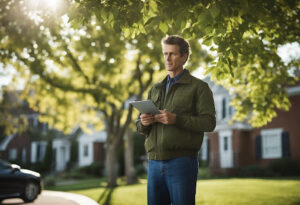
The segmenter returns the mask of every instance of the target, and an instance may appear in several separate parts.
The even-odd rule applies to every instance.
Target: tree
[[[25,91],[30,107],[42,114],[39,120],[48,122],[49,126],[53,126],[58,129],[69,133],[77,124],[88,133],[90,125],[97,130],[104,127],[107,133],[106,152],[106,168],[108,179],[108,186],[112,187],[116,185],[117,172],[116,168],[117,156],[117,151],[128,128],[132,122],[132,113],[139,114],[127,103],[131,100],[143,99],[153,80],[157,81],[162,78],[164,68],[162,61],[160,42],[163,33],[154,31],[146,35],[140,35],[133,39],[126,39],[122,33],[114,30],[111,26],[90,16],[89,21],[84,25],[73,28],[67,23],[68,17],[64,15],[60,18],[53,19],[50,15],[38,11],[34,12],[23,7],[17,2],[8,0],[4,2],[3,9],[9,4],[9,9],[1,10],[1,22],[4,28],[0,30],[3,42],[0,52],[1,58],[5,64],[12,64],[18,71],[17,75],[27,80]],[[193,44],[194,54],[190,60],[191,71],[199,65],[199,57],[203,56],[203,61],[209,61],[210,57],[202,52],[199,44]]]
[[[299,69],[299,57],[285,65],[277,54],[278,47],[287,43],[300,41],[300,26],[299,22],[300,10],[300,2],[291,0],[272,0],[268,1],[248,0],[235,0],[231,1],[217,0],[207,0],[201,1],[191,0],[185,1],[133,0],[117,1],[109,0],[100,2],[96,0],[78,1],[73,8],[72,23],[84,23],[88,20],[87,16],[94,13],[99,20],[105,22],[116,30],[122,30],[125,36],[133,37],[143,34],[148,34],[154,30],[159,30],[166,34],[180,34],[189,39],[202,39],[203,44],[211,46],[210,50],[217,52],[216,60],[206,69],[206,73],[210,73],[213,80],[227,88],[234,97],[232,103],[236,110],[233,119],[241,121],[247,118],[253,126],[261,126],[272,120],[276,115],[276,108],[288,110],[290,106],[285,87],[293,84],[298,79],[288,73],[293,68]]]
[[[2,98],[0,101],[0,132],[1,138],[0,136],[0,141],[6,136],[11,133],[14,132],[20,133],[26,130],[27,123],[26,119],[26,115],[28,112],[25,105],[21,98],[21,92],[16,90],[11,90],[7,87],[3,87],[2,90]]]

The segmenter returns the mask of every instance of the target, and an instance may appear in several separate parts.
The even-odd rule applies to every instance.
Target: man
[[[202,144],[204,132],[210,132],[214,130],[216,124],[214,103],[212,93],[207,83],[190,75],[189,71],[182,67],[188,59],[190,52],[190,47],[188,42],[179,36],[169,36],[162,39],[162,49],[166,68],[169,73],[164,80],[155,84],[148,93],[148,99],[151,99],[160,110],[161,114],[153,115],[145,113],[141,114],[136,123],[138,131],[146,136],[145,147],[149,161],[148,166],[148,182],[147,189],[148,205],[187,205],[191,205],[195,204],[196,185],[197,180],[198,168],[197,154]]]

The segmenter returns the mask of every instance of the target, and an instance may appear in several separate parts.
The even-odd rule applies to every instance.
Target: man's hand
[[[144,126],[148,126],[155,122],[154,116],[151,114],[141,114],[140,118],[141,120],[142,125]]]
[[[163,124],[168,125],[175,124],[176,122],[176,114],[169,112],[165,110],[160,110],[161,114],[158,114],[154,116],[155,120],[155,122],[159,122]]]

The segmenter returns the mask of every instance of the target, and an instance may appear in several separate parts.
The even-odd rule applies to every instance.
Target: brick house
[[[217,126],[213,133],[205,133],[203,144],[200,153],[202,160],[206,160],[210,169],[213,173],[233,173],[240,168],[249,165],[257,165],[262,166],[267,165],[271,160],[287,157],[300,162],[300,131],[300,82],[293,86],[288,88],[287,90],[291,104],[291,109],[287,112],[281,110],[277,110],[277,116],[271,122],[264,126],[259,128],[252,128],[247,122],[235,122],[230,125],[228,123],[229,119],[233,116],[234,109],[229,104],[231,96],[229,94],[222,86],[216,85],[207,78],[205,80],[210,86],[214,95],[215,104],[217,116]]]
[[[69,160],[70,150],[70,145],[69,141],[63,138],[63,134],[57,131],[58,130],[49,129],[47,123],[43,123],[38,120],[39,113],[36,112],[29,108],[28,104],[25,100],[21,100],[20,97],[21,91],[6,91],[3,96],[4,103],[11,104],[15,112],[20,116],[22,115],[25,116],[27,123],[27,130],[22,132],[17,132],[12,134],[8,136],[0,136],[0,158],[8,161],[18,163],[22,165],[29,164],[34,164],[42,162],[45,160],[46,153],[46,149],[49,141],[52,141],[53,156],[54,160],[52,165],[53,171],[63,171],[65,168]]]

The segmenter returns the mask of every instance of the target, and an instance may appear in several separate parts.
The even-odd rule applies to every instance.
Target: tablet
[[[139,113],[144,113],[156,115],[154,114],[160,114],[160,111],[159,110],[151,100],[144,100],[142,101],[133,101],[129,103],[131,104],[141,112]]]

